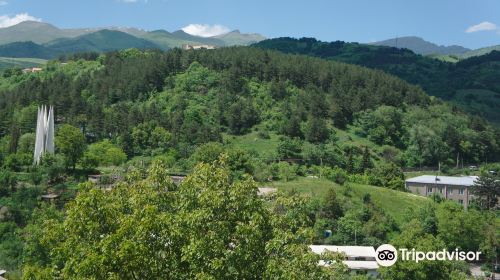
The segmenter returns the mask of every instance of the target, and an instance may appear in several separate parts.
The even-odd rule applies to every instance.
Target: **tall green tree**
[[[55,141],[57,152],[61,152],[65,158],[66,166],[75,169],[77,162],[81,159],[86,148],[86,143],[85,138],[83,134],[79,128],[73,126],[68,124],[64,124],[58,129]]]
[[[475,194],[476,198],[480,203],[481,207],[488,209],[494,208],[498,204],[498,200],[500,196],[500,176],[497,174],[491,173],[488,171],[484,171],[474,183],[473,187],[471,189],[472,194]]]

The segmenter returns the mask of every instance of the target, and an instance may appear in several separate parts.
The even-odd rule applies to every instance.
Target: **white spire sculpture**
[[[54,113],[53,106],[48,107],[46,106],[42,106],[38,108],[38,111],[35,146],[34,155],[34,164],[39,166],[41,158],[44,153],[54,153]]]

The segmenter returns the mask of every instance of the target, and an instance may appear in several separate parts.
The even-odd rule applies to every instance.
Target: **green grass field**
[[[23,68],[39,66],[46,63],[47,61],[48,60],[33,58],[12,58],[0,57],[0,71],[4,70],[5,69],[16,67]]]
[[[405,213],[421,208],[427,202],[431,201],[427,198],[404,192],[397,191],[379,187],[349,183],[348,184],[352,189],[352,197],[345,199],[351,199],[354,204],[359,204],[366,193],[370,194],[371,198],[375,205],[381,208],[395,219],[398,224],[402,223],[404,219]],[[265,184],[266,186],[278,188],[278,190],[285,191],[295,190],[301,193],[307,194],[314,198],[322,199],[330,188],[335,188],[339,197],[343,197],[344,187],[325,179],[304,177],[300,177],[295,180],[287,182],[278,181]]]
[[[258,136],[258,132],[252,132],[246,135],[238,136],[233,136],[225,134],[223,136],[225,142],[248,151],[257,151],[261,157],[265,158],[272,157],[276,153],[276,149],[278,145],[279,141],[279,136],[274,133],[269,133],[270,139],[264,139]]]
[[[269,133],[270,139],[264,139],[258,136],[258,132],[254,131],[253,132],[239,136],[234,136],[226,134],[222,134],[225,142],[235,146],[240,147],[248,151],[257,151],[262,158],[272,157],[276,153],[276,149],[278,145],[280,136],[272,132]],[[334,128],[339,144],[348,144],[360,147],[365,146],[369,147],[374,153],[380,152],[380,147],[366,138],[361,137],[353,133],[351,129],[346,131]]]

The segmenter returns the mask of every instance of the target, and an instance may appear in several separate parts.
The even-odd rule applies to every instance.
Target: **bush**
[[[253,173],[254,180],[258,181],[259,182],[265,182],[272,178],[273,176],[272,167],[264,162],[260,161],[259,161],[254,164],[253,170],[254,168],[254,175]]]
[[[63,156],[50,154],[45,154],[42,159],[40,166],[41,173],[47,177],[47,181],[50,185],[59,183],[64,179],[65,169],[65,160]]]
[[[43,172],[38,168],[36,168],[29,173],[30,181],[35,185],[39,185],[43,180]]]
[[[285,181],[289,181],[295,179],[297,176],[297,166],[293,164],[289,164],[288,162],[280,162],[276,164],[278,174],[278,178]]]
[[[268,132],[268,131],[259,130],[257,134],[257,136],[261,139],[269,139],[271,138]]]
[[[296,138],[282,137],[279,142],[277,148],[277,154],[278,158],[283,159],[294,159],[301,158],[302,148],[302,142],[300,139]]]
[[[16,178],[14,174],[8,170],[2,169],[0,169],[0,196],[7,196],[13,189],[17,182]]]
[[[16,153],[14,154],[9,154],[4,160],[4,166],[12,171],[18,172],[21,171],[22,167],[31,165],[32,163],[33,158],[31,154],[23,153]]]
[[[332,181],[340,185],[342,185],[347,181],[348,177],[348,175],[346,171],[338,167],[333,168],[325,167],[327,168],[323,168],[322,173],[323,176]]]
[[[115,145],[108,140],[103,140],[103,141],[91,144],[88,149],[85,153],[83,161],[87,163],[91,167],[95,167],[96,162],[98,165],[107,166],[113,165],[117,166],[126,161],[127,157],[121,148]]]

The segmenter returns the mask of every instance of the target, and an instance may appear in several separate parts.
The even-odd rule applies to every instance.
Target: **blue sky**
[[[400,36],[415,35],[436,43],[444,45],[456,44],[471,48],[475,48],[500,44],[500,0],[342,0],[311,0],[307,1],[259,0],[247,1],[227,0],[0,0],[0,25],[4,27],[23,19],[38,19],[64,28],[117,26],[136,27],[148,30],[163,29],[174,31],[195,23],[188,30],[197,34],[209,34],[221,32],[230,29],[239,29],[243,32],[257,32],[269,37],[289,36],[294,37],[313,37],[326,41],[340,40],[362,42],[369,42]]]

